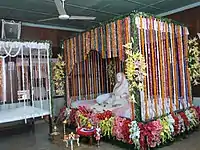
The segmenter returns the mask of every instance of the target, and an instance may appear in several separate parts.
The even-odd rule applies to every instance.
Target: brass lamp
[[[67,120],[65,120],[64,119],[63,124],[64,135],[65,137],[66,132],[66,128],[65,127],[67,123]]]

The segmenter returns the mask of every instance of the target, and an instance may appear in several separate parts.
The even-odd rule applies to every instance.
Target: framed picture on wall
[[[3,39],[20,39],[21,33],[21,22],[9,21],[3,20],[2,18],[2,30],[1,34],[2,32],[1,37]]]

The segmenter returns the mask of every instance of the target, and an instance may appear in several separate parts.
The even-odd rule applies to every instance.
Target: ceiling
[[[22,21],[22,22],[47,25],[75,29],[86,29],[91,27],[96,26],[100,23],[113,18],[113,17],[121,15],[130,12],[134,10],[151,13],[156,15],[168,12],[169,11],[192,4],[193,5],[199,4],[199,0],[66,0],[65,4],[67,13],[70,15],[77,15],[92,16],[96,17],[96,21],[80,21],[64,20],[66,21],[60,20],[55,20],[43,22],[38,22],[38,20],[50,18],[59,16],[55,4],[53,0],[0,0],[0,18],[7,19]]]

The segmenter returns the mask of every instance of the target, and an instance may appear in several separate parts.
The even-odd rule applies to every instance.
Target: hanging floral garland
[[[55,64],[53,68],[53,74],[54,72],[53,79],[54,83],[56,87],[55,89],[56,95],[62,96],[65,93],[64,88],[65,80],[64,82],[65,75],[64,71],[65,63],[63,60],[63,57],[60,55],[58,55],[58,60]]]
[[[193,85],[197,85],[200,84],[200,47],[198,39],[196,37],[194,38],[189,40],[188,45],[188,64],[190,75],[190,79]]]

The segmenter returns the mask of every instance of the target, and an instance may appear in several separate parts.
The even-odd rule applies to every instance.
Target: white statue
[[[116,81],[116,85],[115,85],[112,93],[104,94],[97,97],[97,104],[93,105],[92,108],[94,111],[98,112],[102,112],[104,110],[111,110],[116,108],[117,107],[122,107],[128,104],[129,93],[128,86],[128,82],[126,78],[125,77],[124,73],[120,73],[122,72],[118,73],[117,72]]]

